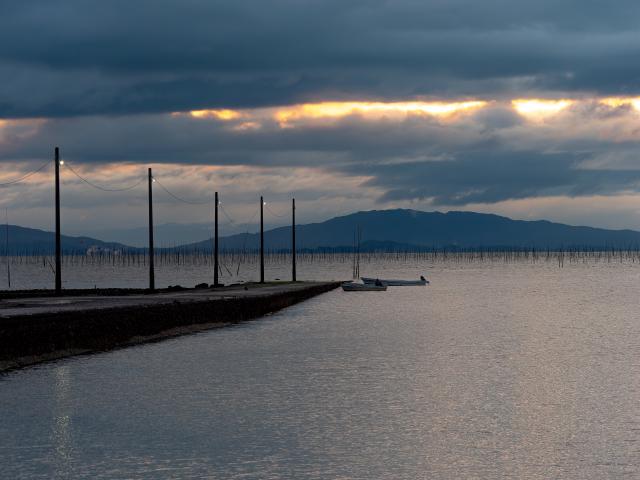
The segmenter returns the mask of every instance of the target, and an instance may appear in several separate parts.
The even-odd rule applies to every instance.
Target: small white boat
[[[430,283],[422,275],[419,280],[410,280],[388,279],[380,279],[382,283],[388,286],[415,286],[426,285]],[[374,284],[379,279],[373,278],[365,277],[361,277],[362,281],[367,285]]]
[[[374,283],[368,284],[359,283],[353,282],[346,282],[342,284],[342,289],[347,292],[358,291],[386,291],[388,287],[384,284],[380,285],[376,285],[374,280]]]

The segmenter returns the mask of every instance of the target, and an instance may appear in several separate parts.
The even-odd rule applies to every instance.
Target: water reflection
[[[71,419],[72,411],[72,401],[71,366],[62,364],[54,367],[52,372],[53,376],[53,389],[54,387],[52,418],[51,438],[54,453],[53,464],[55,469],[54,478],[70,478],[72,473],[73,448]]]
[[[562,269],[543,265],[457,265],[431,270],[431,287],[390,289],[382,295],[332,292],[255,322],[158,343],[64,361],[14,373],[0,382],[0,459],[6,479],[84,478],[146,479],[193,478],[422,478],[455,479],[640,478],[640,328],[636,319],[640,306],[638,265],[566,266]],[[423,265],[381,265],[377,271],[388,270],[388,276],[416,276],[428,269]]]

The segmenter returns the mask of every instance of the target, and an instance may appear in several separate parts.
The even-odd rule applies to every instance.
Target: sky
[[[358,210],[401,208],[490,212],[520,219],[547,219],[578,225],[640,229],[640,50],[639,3],[634,1],[536,0],[232,0],[25,0],[0,2],[0,185],[35,171],[51,158],[56,144],[62,151],[62,222],[66,233],[87,233],[146,225],[146,168],[153,167],[156,223],[210,223],[212,193],[219,190],[228,232],[255,222],[261,194],[266,198],[266,224],[285,224],[292,196],[296,198],[299,222],[317,221]],[[7,209],[10,223],[52,229],[52,164],[15,184],[1,185],[0,208]]]

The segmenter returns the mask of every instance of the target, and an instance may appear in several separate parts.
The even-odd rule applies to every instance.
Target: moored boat
[[[383,284],[379,285],[376,284],[374,278],[374,282],[368,284],[352,282],[346,282],[342,284],[342,289],[349,292],[358,291],[386,291],[387,285]]]
[[[382,283],[388,286],[415,286],[426,285],[430,283],[423,275],[417,280],[411,280],[389,279],[380,279]],[[373,278],[365,277],[361,277],[362,281],[367,285],[374,284],[379,279]]]

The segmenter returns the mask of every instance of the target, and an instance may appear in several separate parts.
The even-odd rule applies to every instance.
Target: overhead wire
[[[279,214],[272,210],[266,202],[265,201],[265,206],[268,211],[273,215],[279,218],[284,218],[288,216],[288,214],[287,213],[281,214]]]
[[[144,183],[147,178],[145,176],[138,181],[125,187],[115,188],[100,185],[90,180],[75,170],[72,165],[61,161],[61,165],[63,165],[76,177],[84,183],[96,189],[107,192],[122,192],[132,190]],[[184,198],[174,193],[161,182],[157,177],[153,177],[153,181],[166,193],[174,199],[182,203],[190,205],[204,205],[211,204],[213,200],[208,198],[206,201],[195,201]],[[20,177],[4,182],[0,182],[0,187],[12,185],[19,183],[40,172],[52,162],[52,160],[48,160],[36,169],[26,173]],[[247,239],[249,235],[250,226],[260,212],[256,210],[252,217],[245,223],[247,228],[244,234],[244,239],[242,251],[245,251]],[[242,226],[220,205],[220,209],[229,222],[236,227]],[[282,214],[275,211],[265,203],[264,205],[271,214],[279,218],[284,218],[287,214]],[[225,264],[224,267],[230,275],[232,273]],[[240,262],[238,265],[238,272],[240,267]]]
[[[240,267],[243,260],[245,254],[246,242],[249,235],[250,224],[251,224],[258,214],[260,210],[256,210],[254,214],[245,224],[247,228],[245,232],[241,234],[244,238],[242,248],[241,247],[242,256],[238,256],[238,263],[236,271],[236,276],[238,276],[240,271]],[[242,226],[235,221],[234,221],[224,208],[219,203],[219,207],[223,214],[231,224],[237,227]],[[225,268],[229,269],[225,265]]]
[[[220,210],[227,219],[232,225],[237,225],[235,221],[231,218],[222,205],[219,203],[218,205]]]
[[[176,200],[183,203],[191,205],[205,205],[213,203],[211,199],[204,201],[191,201],[183,198],[175,194],[162,184],[158,178],[154,176],[153,179],[165,192]]]
[[[136,183],[126,187],[120,188],[114,188],[104,187],[97,184],[91,181],[84,177],[74,170],[72,166],[65,162],[64,166],[70,170],[75,176],[85,183],[92,187],[102,191],[109,192],[121,192],[131,190],[135,188],[141,184],[145,181],[144,177]]]
[[[52,160],[48,160],[38,168],[25,174],[20,177],[6,182],[0,183],[0,187],[2,187],[12,185],[20,182],[32,176],[41,171],[52,162]]]
[[[235,226],[239,227],[243,224],[240,224],[236,221],[232,219],[230,215],[229,215],[221,204],[219,204],[219,207],[223,214],[227,219],[229,222]],[[245,224],[246,225],[251,224],[253,220],[258,216],[259,210],[257,210],[254,214],[248,221],[244,222]]]

